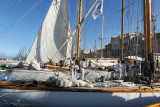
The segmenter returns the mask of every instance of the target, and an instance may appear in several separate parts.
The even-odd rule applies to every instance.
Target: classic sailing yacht
[[[102,87],[98,88],[88,88],[80,87],[74,88],[76,87],[64,88],[49,88],[41,86],[42,87],[29,87],[23,86],[16,87],[15,84],[12,84],[12,87],[8,87],[9,89],[2,89],[7,87],[4,87],[0,89],[0,100],[4,101],[5,99],[9,103],[15,104],[17,106],[26,106],[30,107],[35,106],[35,107],[39,106],[41,107],[45,106],[50,107],[56,106],[60,107],[64,106],[75,107],[87,107],[91,106],[93,107],[98,106],[103,107],[110,106],[108,107],[123,106],[130,107],[135,106],[140,107],[154,103],[156,103],[160,101],[159,96],[160,98],[160,92],[159,88],[154,89],[149,86],[143,85],[144,86],[139,85],[132,87],[114,87],[106,88]],[[66,35],[62,33],[66,33],[68,35],[69,26],[67,10],[67,0],[53,0],[49,10],[43,23],[39,33],[34,43],[30,53],[27,59],[29,61],[36,60],[39,62],[45,62],[49,60],[47,59],[52,59],[52,55],[56,53],[56,51],[60,48],[63,43],[59,43],[60,42],[58,38],[61,37],[64,43],[64,41],[70,36],[64,36]],[[59,52],[59,53],[55,59],[52,60],[57,61],[62,57],[64,60],[68,58],[66,54],[68,52],[66,47]],[[45,73],[41,74],[42,77],[49,74]],[[40,72],[31,72],[39,75]],[[2,86],[7,84],[8,85],[6,81],[6,84],[0,84]],[[148,0],[144,0],[148,3],[150,1]],[[63,22],[63,18],[67,20]],[[52,31],[50,29],[53,27]],[[60,35],[58,34],[62,34],[62,37]],[[49,34],[49,37],[45,37],[48,36]],[[72,40],[69,41],[72,42]],[[53,41],[53,43],[50,42]],[[49,43],[49,45],[46,44]],[[43,51],[43,53],[40,52]],[[55,35],[57,34],[58,36]],[[51,46],[53,45],[54,47]],[[31,76],[33,75],[28,75]]]

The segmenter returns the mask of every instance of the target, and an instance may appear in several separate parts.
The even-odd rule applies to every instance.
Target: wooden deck
[[[29,90],[46,91],[56,91],[63,92],[61,91],[65,92],[63,91],[72,92],[97,92],[114,93],[160,93],[160,85],[153,85],[153,87],[143,84],[136,84],[136,86],[132,87],[116,87],[102,88],[96,87],[92,88],[78,87],[63,88],[47,87],[41,86],[45,84],[45,82],[39,82],[39,87],[34,87],[26,86],[26,82],[18,82],[4,81],[0,81],[0,88],[7,89],[12,89]]]

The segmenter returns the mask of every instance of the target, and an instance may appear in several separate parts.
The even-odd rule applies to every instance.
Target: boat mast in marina
[[[125,0],[122,0],[122,21],[121,34],[121,55],[120,59],[123,60],[124,58],[123,59],[124,56],[123,55],[124,51],[123,53],[124,45],[124,22],[125,8]],[[136,2],[132,2],[134,3],[128,5],[126,8],[128,8]],[[118,12],[119,12],[119,11],[118,10]]]
[[[154,70],[154,60],[152,50],[152,43],[151,28],[151,0],[144,0],[144,32],[146,47],[146,53],[147,51],[146,56],[145,58],[147,62],[149,61],[149,63],[146,63],[148,65],[145,65],[150,67],[150,71],[149,69],[145,69],[149,71],[148,73],[149,73],[148,75],[150,76],[151,80],[153,80],[152,75],[152,74]]]
[[[80,44],[81,40],[81,28],[82,24],[78,24],[81,22],[82,18],[82,12],[83,0],[78,0],[78,16],[77,21],[78,25],[76,26],[78,26],[77,31],[77,41],[76,39],[77,43],[77,59],[81,58],[80,57],[80,50],[81,42]]]
[[[77,24],[77,28],[76,26],[77,30],[77,35],[76,39],[77,37],[76,43],[77,41],[76,45],[77,43],[77,56],[76,56],[78,60],[80,58],[80,54],[81,40],[81,31],[82,23],[84,22],[88,15],[91,11],[97,2],[99,0],[96,0],[92,6],[86,14],[82,20],[82,12],[83,4],[83,0],[78,0],[78,13]]]
[[[152,55],[152,45],[151,30],[151,0],[144,0],[144,32],[146,45],[148,57],[148,59],[151,53]]]
[[[103,35],[103,29],[104,19],[104,15],[102,18],[102,31],[100,39],[101,39],[101,58],[103,58],[103,38],[104,40]]]
[[[69,40],[70,40],[70,38],[72,38],[73,36],[76,32],[78,28],[78,26],[82,26],[82,23],[86,20],[87,17],[93,8],[95,6],[98,0],[95,1],[94,3],[91,7],[87,12],[85,15],[82,20],[80,20],[79,24],[76,27],[71,33],[67,39],[66,40],[61,46],[58,51],[56,51],[56,53],[53,55],[52,59],[55,58],[57,54],[62,50],[62,48],[68,43]],[[79,51],[80,52],[80,47],[79,47],[79,50],[77,49],[77,51]],[[79,56],[80,56],[80,53],[79,53]],[[76,41],[77,41],[77,40]],[[79,42],[80,43],[80,42]],[[77,44],[77,43],[76,43]],[[80,45],[79,45],[80,46]],[[77,56],[78,56],[78,55]]]
[[[121,35],[121,60],[123,60],[123,42],[124,28],[124,16],[125,4],[125,0],[122,0],[122,22]]]

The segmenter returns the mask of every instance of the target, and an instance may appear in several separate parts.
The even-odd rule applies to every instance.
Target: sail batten
[[[70,29],[68,15],[68,1],[66,0],[53,0],[46,16],[40,29],[32,47],[26,61],[29,62],[35,60],[37,60],[37,62],[44,62],[42,63],[48,62],[59,49],[66,40],[67,39],[69,34],[70,34]],[[71,57],[72,39],[71,39],[56,56],[54,59],[51,59],[55,62],[59,62],[57,61],[64,60],[72,58]]]

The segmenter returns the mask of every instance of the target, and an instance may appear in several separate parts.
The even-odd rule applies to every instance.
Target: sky
[[[0,0],[0,53],[0,57],[15,57],[18,53],[20,48],[25,48],[30,49],[36,37],[41,26],[46,15],[52,0],[20,0],[18,3],[18,0]],[[122,0],[104,0],[104,7],[103,11],[104,21],[104,46],[108,44],[110,41],[111,37],[117,36],[121,34],[121,12],[116,12],[122,9]],[[96,40],[97,48],[101,48],[101,42],[99,38],[101,36],[102,24],[102,15],[95,20],[93,19],[92,14],[92,10],[86,21],[83,23],[81,43],[81,49],[84,49],[93,50],[95,44],[95,40]],[[132,33],[137,31],[137,20],[139,20],[138,22],[139,28],[140,26],[139,32],[143,32],[143,21],[141,21],[143,18],[143,11],[142,0],[125,0],[125,7],[127,7],[125,11],[124,33],[132,32]],[[68,0],[68,3],[69,19],[72,32],[76,25],[76,20],[78,0]],[[86,12],[87,12],[94,2],[96,0],[82,0],[84,1],[83,10],[83,16],[84,16]],[[155,1],[154,6],[156,11],[155,14],[158,14],[159,7],[155,4],[160,4],[160,0],[153,0]],[[157,32],[159,31],[158,26],[159,20],[157,16]],[[128,7],[126,6],[133,3],[135,3],[134,4]],[[86,43],[85,40],[85,35],[86,37]]]

